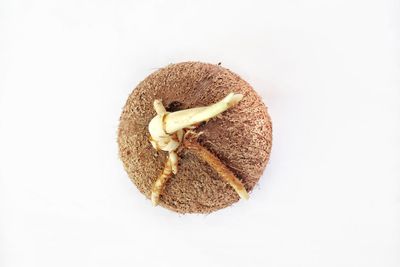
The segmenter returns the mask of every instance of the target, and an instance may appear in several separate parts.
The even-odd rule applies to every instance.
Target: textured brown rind
[[[217,156],[243,183],[247,191],[251,191],[259,179],[269,159],[272,142],[272,128],[270,119],[265,106],[260,98],[248,83],[232,72],[220,66],[196,62],[184,62],[186,63],[173,64],[154,72],[138,85],[129,97],[121,115],[118,136],[120,155],[129,176],[136,186],[149,199],[153,184],[162,171],[167,156],[166,152],[154,150],[149,141],[148,124],[156,114],[153,108],[153,101],[160,98],[166,108],[171,110],[184,109],[213,104],[232,92],[244,94],[244,98],[239,104],[197,128],[196,131],[203,132],[199,138],[198,142]],[[180,213],[208,213],[228,206],[239,200],[237,193],[205,162],[194,153],[188,150],[182,149],[179,154],[179,162],[178,173],[169,179],[160,197],[160,205]]]

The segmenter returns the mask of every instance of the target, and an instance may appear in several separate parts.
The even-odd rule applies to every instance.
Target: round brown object
[[[195,62],[186,62],[177,64],[172,64],[153,73],[140,83],[129,96],[120,119],[118,138],[121,159],[129,176],[136,186],[146,197],[150,199],[152,185],[163,170],[168,153],[163,151],[156,151],[149,142],[148,124],[156,114],[153,108],[153,100],[161,99],[168,112],[213,104],[232,92],[244,94],[244,98],[237,105],[197,128],[196,132],[204,132],[197,141],[219,158],[243,183],[247,191],[251,191],[260,178],[269,158],[272,141],[272,126],[267,110],[261,99],[248,83],[229,70],[218,65]],[[209,213],[228,206],[240,200],[238,194],[205,162],[197,157],[192,151],[184,149],[179,154],[178,173],[170,178],[166,184],[160,198],[160,205],[174,211],[181,213]]]

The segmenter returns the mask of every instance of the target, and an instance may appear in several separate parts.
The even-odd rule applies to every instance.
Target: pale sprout
[[[153,205],[157,205],[159,200],[159,196],[166,182],[172,175],[177,173],[178,169],[178,157],[176,152],[182,143],[186,130],[195,128],[199,123],[204,122],[220,114],[238,103],[243,98],[242,94],[229,93],[225,98],[214,104],[203,107],[199,107],[168,113],[160,100],[154,100],[154,108],[157,114],[149,123],[150,141],[152,145],[155,149],[165,151],[169,153],[168,158],[162,173],[156,181],[153,186],[151,194],[151,198]],[[197,151],[198,155],[208,162],[236,191],[240,197],[247,199],[248,195],[241,182],[233,174],[229,169],[220,162],[218,158],[213,155],[199,144],[197,142],[190,145],[189,140],[184,147]]]

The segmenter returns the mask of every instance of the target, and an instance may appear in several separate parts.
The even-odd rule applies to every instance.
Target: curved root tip
[[[237,192],[241,199],[247,200],[249,199],[249,195],[247,191],[245,191],[247,190],[243,188],[243,189],[237,191]]]
[[[232,93],[232,95],[229,100],[228,102],[228,106],[231,107],[235,105],[240,102],[243,98],[243,94],[238,94]]]
[[[156,207],[158,205],[158,201],[159,197],[155,192],[152,192],[151,197],[151,199],[153,207]]]

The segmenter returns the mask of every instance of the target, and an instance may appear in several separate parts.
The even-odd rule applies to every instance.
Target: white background
[[[95,0],[45,1],[1,0],[0,5],[0,266],[233,266],[400,266],[400,1],[146,1],[99,1]],[[159,207],[154,209],[129,180],[118,157],[116,138],[119,116],[130,91],[153,70],[171,63],[190,60],[221,63],[250,82],[263,98],[273,119],[274,139],[271,161],[250,200],[209,215],[178,215]]]

